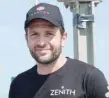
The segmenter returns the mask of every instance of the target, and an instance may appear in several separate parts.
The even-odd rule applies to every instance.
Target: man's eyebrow
[[[39,33],[37,31],[31,30],[30,31],[28,34],[30,34]]]

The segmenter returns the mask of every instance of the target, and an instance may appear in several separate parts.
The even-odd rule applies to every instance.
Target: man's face
[[[26,37],[28,46],[31,54],[32,56],[38,63],[43,64],[47,64],[51,63],[56,60],[57,60],[60,55],[60,54],[62,51],[62,47],[64,46],[64,42],[66,38],[66,34],[65,32],[62,36],[61,33],[58,27],[55,26],[49,22],[44,20],[38,19],[33,21],[32,22],[27,29],[27,33]]]

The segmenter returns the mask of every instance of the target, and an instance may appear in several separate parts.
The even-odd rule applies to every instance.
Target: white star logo
[[[64,86],[63,86],[60,88],[64,89]]]
[[[105,94],[106,98],[109,98],[109,86],[107,86],[108,92]]]
[[[42,6],[39,7],[35,10],[39,11],[43,11],[45,8]]]

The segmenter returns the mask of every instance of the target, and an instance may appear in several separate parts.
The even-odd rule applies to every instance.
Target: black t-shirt
[[[72,59],[68,58],[67,63],[66,61],[65,65],[55,72],[50,75],[39,75],[37,72],[37,66],[32,67],[31,69],[20,74],[15,78],[11,84],[9,94],[9,98],[35,98],[33,97],[37,95],[36,94],[41,87],[44,86],[45,82],[48,81],[48,83],[44,90],[42,90],[40,96],[42,97],[34,97],[37,98],[109,98],[107,97],[106,97],[106,93],[109,92],[107,88],[108,85],[106,80],[102,72],[96,68],[90,65],[75,59]],[[46,96],[47,94],[47,97]]]

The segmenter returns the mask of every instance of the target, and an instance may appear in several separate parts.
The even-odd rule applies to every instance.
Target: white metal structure
[[[71,12],[73,12],[73,29],[74,45],[74,58],[75,58],[88,63],[92,65],[94,65],[94,49],[93,40],[94,24],[94,7],[102,1],[100,0],[56,0],[59,2],[63,2],[66,8],[70,7]]]
[[[36,0],[36,5],[39,4],[39,0]]]

